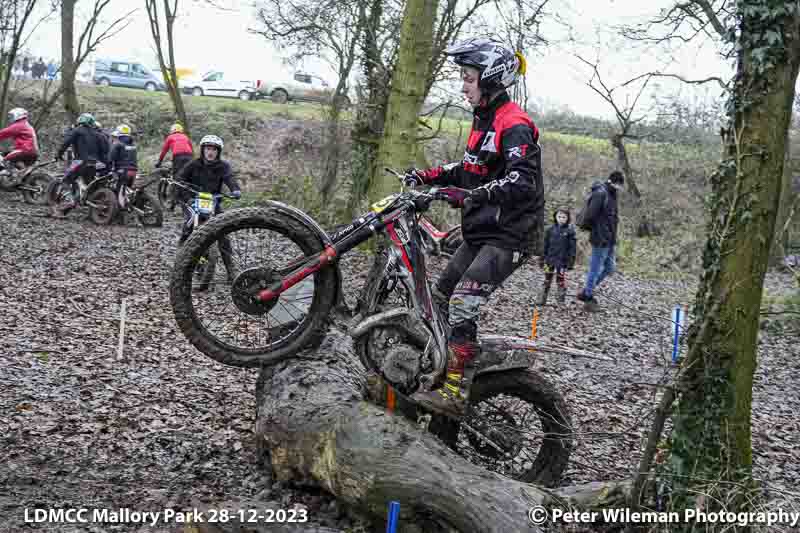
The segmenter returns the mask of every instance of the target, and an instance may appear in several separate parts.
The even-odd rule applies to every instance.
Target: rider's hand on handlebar
[[[159,161],[155,163],[154,168],[160,168],[162,163],[160,162],[162,161]]]
[[[465,201],[470,196],[470,191],[468,190],[451,187],[446,187],[438,191],[438,196],[452,207],[457,208],[463,208]]]

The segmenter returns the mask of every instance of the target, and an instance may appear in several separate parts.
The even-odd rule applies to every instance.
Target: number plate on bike
[[[201,194],[196,198],[194,202],[194,206],[195,210],[201,214],[211,214],[213,210],[213,198],[211,195],[207,195]]]

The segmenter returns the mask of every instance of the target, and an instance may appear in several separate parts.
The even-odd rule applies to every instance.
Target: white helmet
[[[201,156],[204,158],[203,150],[206,145],[215,146],[219,151],[218,157],[221,157],[222,149],[223,151],[224,144],[221,138],[215,135],[206,135],[201,139],[200,144]]]
[[[28,111],[22,108],[13,108],[8,113],[9,122],[11,123],[15,122],[19,120],[28,118]]]

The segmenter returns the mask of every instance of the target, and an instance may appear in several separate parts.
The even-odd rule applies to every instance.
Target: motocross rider
[[[404,180],[409,184],[453,185],[468,191],[450,193],[449,205],[461,208],[464,242],[454,254],[434,289],[434,297],[440,304],[449,301],[448,319],[452,329],[448,342],[448,363],[444,385],[429,392],[419,391],[412,396],[420,407],[449,416],[460,417],[464,412],[475,369],[473,364],[480,349],[477,339],[477,325],[481,308],[500,284],[507,279],[531,252],[530,242],[537,233],[536,221],[541,219],[544,207],[539,131],[531,119],[510,97],[506,89],[516,83],[525,69],[525,59],[497,41],[486,38],[471,38],[453,45],[444,51],[461,67],[462,92],[473,108],[473,122],[462,161],[424,170],[408,169]]]

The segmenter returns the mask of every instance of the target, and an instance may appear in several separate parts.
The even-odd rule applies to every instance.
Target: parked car
[[[213,70],[198,78],[180,78],[178,83],[183,93],[191,94],[195,96],[217,96],[237,98],[241,100],[249,100],[258,97],[258,91],[261,81],[249,79],[245,76],[219,70]]]
[[[259,88],[259,92],[262,97],[267,97],[276,103],[285,103],[289,101],[306,101],[324,103],[331,103],[336,88],[333,87],[320,77],[300,72],[296,72],[291,79],[272,79],[263,81]],[[349,106],[350,102],[348,97],[344,96],[345,106]]]
[[[150,91],[163,90],[167,90],[160,75],[157,75],[141,64],[136,62],[109,60],[98,60],[95,64],[93,79],[94,83],[103,86],[114,86],[140,88]]]

